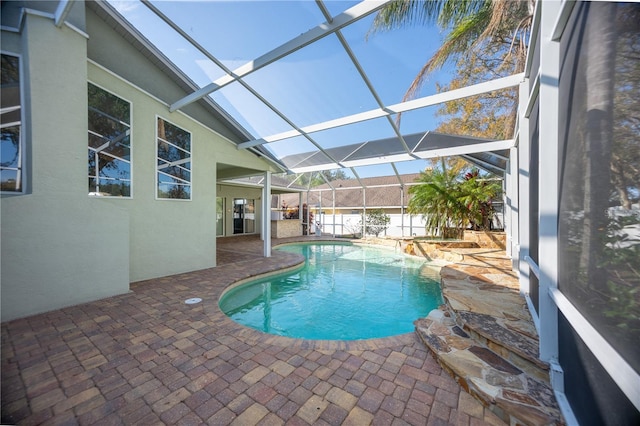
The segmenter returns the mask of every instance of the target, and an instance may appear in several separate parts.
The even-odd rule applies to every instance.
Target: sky
[[[245,81],[294,124],[301,127],[378,108],[375,97],[362,79],[336,35],[330,35],[245,77]],[[325,18],[314,1],[252,0],[228,1],[153,1],[158,8],[226,66],[232,70],[257,58],[289,40],[324,22]],[[416,26],[367,36],[373,20],[373,14],[345,28],[341,32],[381,101],[386,105],[399,103],[419,70],[440,45],[442,35],[437,27]],[[198,51],[140,2],[111,0],[112,4],[141,32],[201,87],[224,75],[224,71]],[[237,81],[209,95],[257,139],[291,130],[292,126],[266,106]],[[387,119],[381,118],[312,134],[313,140],[324,148],[364,142],[393,136],[394,132]],[[400,130],[404,134],[423,132],[436,128],[435,107],[403,113]],[[316,147],[303,136],[266,145],[279,157],[315,151]],[[418,96],[425,96],[436,93],[436,83],[447,83],[452,74],[449,68],[430,76]],[[358,2],[325,1],[325,6],[334,17]],[[358,169],[361,177],[371,174],[393,174],[391,167],[376,166],[375,170]],[[397,163],[399,169],[413,171],[424,168],[424,162]]]

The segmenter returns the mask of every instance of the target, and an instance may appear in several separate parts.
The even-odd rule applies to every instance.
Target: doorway
[[[255,233],[255,199],[234,198],[233,215],[233,234],[248,234]]]

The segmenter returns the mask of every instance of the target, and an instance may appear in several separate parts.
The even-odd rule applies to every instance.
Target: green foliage
[[[417,181],[422,184],[410,187],[409,192],[412,196],[408,205],[408,212],[412,214],[421,214],[425,220],[425,225],[427,232],[433,235],[439,234],[444,237],[450,227],[459,231],[470,225],[476,230],[489,230],[495,212],[491,203],[493,199],[499,196],[501,192],[501,185],[497,182],[480,179],[477,170],[469,173],[464,174],[452,169],[448,169],[442,160],[441,167],[422,172]]]
[[[640,227],[640,215],[631,214],[627,216],[614,216],[610,218],[604,240],[603,258],[599,266],[607,271],[607,289],[602,295],[607,301],[604,315],[612,320],[617,328],[628,330],[637,336],[640,331],[640,241],[628,234],[626,230]]]
[[[436,23],[446,34],[439,48],[426,63],[416,77],[405,96],[405,100],[413,98],[428,75],[448,63],[464,60],[473,54],[488,60],[498,58],[503,65],[508,64],[506,72],[510,74],[522,71],[525,63],[527,46],[526,42],[532,20],[533,5],[534,1],[508,1],[474,0],[465,1],[455,0],[436,0],[428,1],[406,0],[394,0],[377,13],[369,35],[382,31],[388,31],[412,25],[424,25]]]
[[[495,210],[491,201],[501,194],[502,187],[500,182],[480,179],[477,169],[475,171],[465,174],[464,179],[460,184],[460,200],[466,207],[468,211],[467,214],[468,219],[474,230],[490,230],[492,220],[495,214]]]
[[[380,233],[381,233],[387,229],[390,222],[390,217],[385,213],[383,209],[375,209],[373,210],[367,210],[365,218],[365,233],[374,235],[378,237]]]
[[[467,225],[466,208],[460,200],[458,173],[446,167],[443,160],[440,168],[436,168],[422,172],[417,180],[422,184],[410,187],[409,192],[412,196],[408,204],[408,213],[413,214],[421,214],[425,220],[425,227],[428,233],[435,235],[442,232],[449,227],[461,229]]]

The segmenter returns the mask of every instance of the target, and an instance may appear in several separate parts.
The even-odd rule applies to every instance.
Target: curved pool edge
[[[391,336],[354,340],[319,340],[296,338],[267,333],[238,323],[225,314],[219,306],[219,302],[223,295],[229,291],[248,282],[263,278],[293,271],[304,266],[306,260],[301,257],[301,261],[293,263],[278,269],[271,269],[253,274],[238,280],[232,281],[214,296],[215,302],[212,306],[205,307],[205,313],[219,325],[233,332],[234,336],[241,339],[249,344],[263,343],[283,347],[289,347],[300,349],[323,351],[363,351],[390,348],[415,342],[417,337],[414,331]],[[336,244],[347,245],[373,245],[371,244],[363,244],[349,240],[344,241],[328,239],[320,240],[297,240],[285,242],[272,246],[272,250],[278,247],[296,244]],[[375,245],[384,248],[389,248],[382,245]],[[406,254],[409,257],[419,257]]]

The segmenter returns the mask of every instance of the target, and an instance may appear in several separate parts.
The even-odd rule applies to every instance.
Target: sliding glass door
[[[248,234],[255,233],[255,199],[234,198],[234,204],[233,219],[234,227],[233,234]]]

